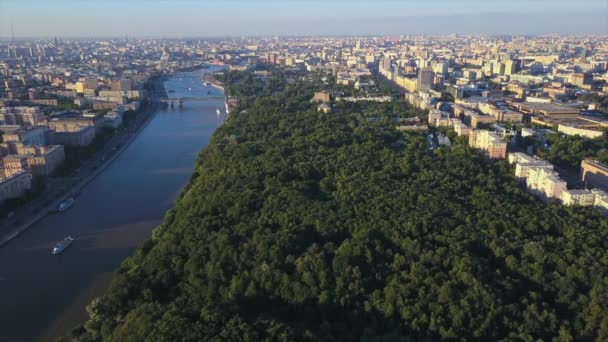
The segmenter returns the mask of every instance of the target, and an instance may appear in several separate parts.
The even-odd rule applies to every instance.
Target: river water
[[[67,332],[86,318],[85,306],[107,288],[113,272],[125,258],[132,254],[134,248],[150,237],[152,229],[159,224],[166,210],[172,206],[176,196],[189,179],[198,153],[207,144],[212,133],[221,123],[225,114],[217,115],[215,110],[224,106],[223,100],[210,98],[203,100],[186,100],[182,108],[159,110],[128,147],[95,179],[85,187],[72,208],[63,213],[47,216],[15,239],[0,248],[0,341],[51,341]],[[224,96],[220,89],[204,86],[201,80],[202,72],[196,71],[175,75],[165,82],[165,89],[176,91],[170,97],[211,97]],[[77,240],[60,255],[51,256],[52,245],[68,235],[72,235]]]

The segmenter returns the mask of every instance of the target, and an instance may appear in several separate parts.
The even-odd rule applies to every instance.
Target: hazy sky
[[[132,36],[203,36],[250,35],[367,34],[474,33],[532,34],[553,32],[562,33],[608,33],[608,0],[366,0],[183,0],[107,0],[103,1],[81,0],[0,0],[0,36],[10,36],[12,22],[16,37],[89,36],[123,36],[127,33]]]

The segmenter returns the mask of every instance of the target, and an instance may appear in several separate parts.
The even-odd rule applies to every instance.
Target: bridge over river
[[[184,102],[207,102],[212,101],[225,100],[225,97],[221,96],[202,96],[198,97],[194,96],[192,97],[166,97],[156,98],[157,101],[170,104],[171,107],[174,107],[175,103],[177,103],[178,107],[182,107]]]

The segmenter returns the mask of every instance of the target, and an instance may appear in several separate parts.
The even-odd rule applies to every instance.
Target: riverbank
[[[0,341],[32,341],[49,342],[65,336],[64,340],[71,340],[70,331],[88,318],[86,307],[95,298],[102,296],[109,285],[113,274],[138,246],[151,238],[153,229],[163,222],[166,211],[175,206],[175,199],[193,174],[196,159],[222,121],[215,113],[222,103],[220,91],[202,85],[202,72],[171,75],[164,83],[164,88],[176,90],[169,96],[198,98],[179,108],[160,108],[128,147],[102,172],[83,189],[72,208],[60,214],[46,216],[10,242],[0,248],[0,293],[9,294],[3,298],[3,308],[0,312]],[[53,244],[67,235],[73,236],[76,240],[65,252],[55,256],[49,255]]]
[[[205,82],[216,88],[221,89],[224,94],[224,100],[225,110],[226,114],[230,114],[238,105],[238,100],[234,97],[227,95],[224,83],[216,79],[214,73],[205,73],[203,77]]]
[[[213,74],[214,73],[205,73],[204,76],[204,81],[208,83],[212,86],[220,89],[225,92],[225,88],[223,83],[217,80]]]
[[[58,214],[56,209],[60,203],[71,197],[77,197],[79,193],[111,164],[133,141],[137,136],[148,124],[163,104],[155,100],[160,97],[166,97],[166,91],[164,87],[164,77],[160,76],[150,84],[153,89],[145,107],[137,116],[133,123],[129,127],[125,127],[122,131],[107,142],[102,150],[98,151],[94,156],[85,161],[81,168],[83,170],[88,170],[88,174],[80,175],[80,180],[69,186],[69,189],[64,189],[64,195],[56,199],[50,199],[43,197],[19,210],[17,214],[0,228],[3,231],[0,236],[0,247],[17,237],[36,223],[49,215]],[[53,190],[49,192],[46,196],[52,195]]]

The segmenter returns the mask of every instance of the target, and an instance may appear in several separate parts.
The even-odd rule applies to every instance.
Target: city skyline
[[[97,2],[90,0],[0,0],[0,293],[6,294],[0,314],[1,341],[185,341],[296,340],[331,341],[432,339],[437,340],[608,341],[608,266],[608,39],[605,0],[513,0],[487,4],[479,0],[450,1],[270,0],[255,1],[133,0]]]
[[[51,2],[2,0],[0,4],[0,37],[7,38],[13,35],[18,38],[27,37],[103,37],[128,35],[138,37],[207,37],[283,35],[342,35],[478,33],[485,34],[608,33],[608,4],[602,0],[588,0],[575,3],[569,1],[519,0],[489,4],[478,0],[460,1],[456,4],[445,0],[415,1],[402,1],[382,0],[371,4],[360,1],[278,1],[274,0],[252,1],[231,0],[219,2],[183,0],[154,2],[139,0],[126,3],[112,0],[99,4],[88,1],[62,0]]]

